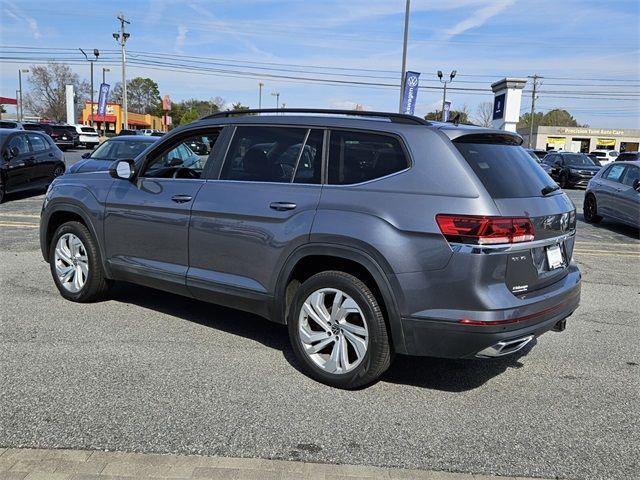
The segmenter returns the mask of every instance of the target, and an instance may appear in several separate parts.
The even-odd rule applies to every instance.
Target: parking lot
[[[581,219],[584,190],[567,191],[578,209],[578,238],[574,255],[583,273],[582,302],[563,333],[549,333],[539,338],[536,345],[512,357],[491,360],[463,361],[399,357],[381,381],[360,391],[339,391],[314,382],[296,370],[285,327],[240,312],[129,284],[117,284],[109,301],[86,305],[67,302],[58,294],[39,249],[38,224],[43,195],[39,192],[10,196],[0,207],[0,447],[104,449],[141,452],[172,452],[386,466],[517,476],[576,478],[626,479],[636,477],[639,468],[640,434],[638,396],[640,385],[639,319],[640,241],[637,230],[607,222],[589,226]],[[66,152],[68,165],[78,160],[84,150]]]

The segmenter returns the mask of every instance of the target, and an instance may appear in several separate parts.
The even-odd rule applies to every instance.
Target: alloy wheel
[[[369,331],[362,311],[354,299],[341,290],[330,288],[324,288],[311,293],[304,302],[300,311],[298,334],[303,347],[304,351],[316,366],[328,373],[335,374],[342,374],[350,372],[360,364],[366,355],[369,344]]]
[[[70,232],[61,236],[58,240],[55,249],[54,259],[56,274],[61,285],[68,291],[72,293],[77,293],[82,289],[87,281],[89,270],[89,264],[86,249],[80,238]]]

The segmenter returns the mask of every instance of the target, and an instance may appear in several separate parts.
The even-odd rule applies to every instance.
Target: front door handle
[[[273,202],[270,204],[270,208],[279,211],[283,211],[292,210],[296,208],[298,206],[294,203],[288,202]]]
[[[194,198],[192,196],[188,195],[175,195],[170,199],[173,201],[177,203],[185,203],[190,201]]]

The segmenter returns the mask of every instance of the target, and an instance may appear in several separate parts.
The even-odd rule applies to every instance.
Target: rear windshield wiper
[[[553,185],[555,186],[548,185],[550,186],[545,186],[541,191],[542,195],[545,196],[554,191],[556,191],[560,189],[561,188],[557,185]]]

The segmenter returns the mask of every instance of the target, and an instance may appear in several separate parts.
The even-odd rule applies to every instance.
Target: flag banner
[[[419,79],[420,73],[418,72],[407,71],[405,75],[404,86],[404,92],[402,104],[402,113],[412,115],[414,114],[419,85]]]
[[[444,103],[443,118],[443,120],[444,122],[448,122],[449,118],[451,103],[452,102],[446,101]]]
[[[100,86],[100,90],[98,102],[98,112],[97,110],[98,115],[103,116],[106,114],[106,110],[110,85],[103,82]]]

